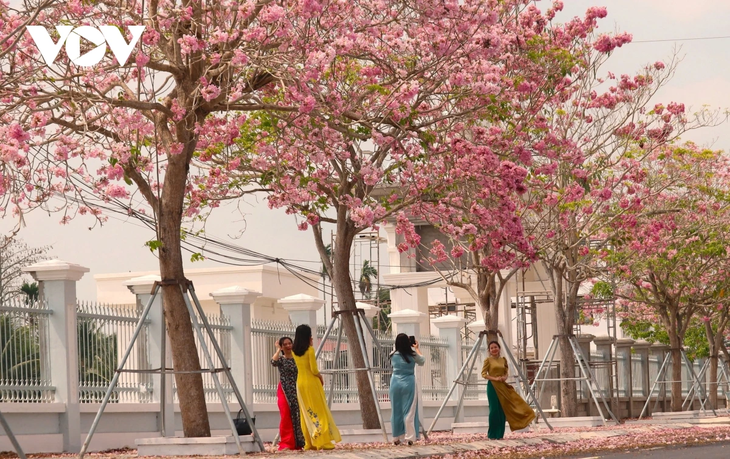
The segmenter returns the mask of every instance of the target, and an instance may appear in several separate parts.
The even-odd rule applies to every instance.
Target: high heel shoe
[[[396,446],[398,446],[402,443],[401,442],[400,440],[396,440],[392,443]]]
[[[407,442],[408,446],[412,446],[413,445],[413,441],[409,441]]]

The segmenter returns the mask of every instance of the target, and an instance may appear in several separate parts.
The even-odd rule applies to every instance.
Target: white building
[[[199,300],[206,313],[218,313],[218,306],[210,296],[212,292],[235,285],[262,294],[254,301],[252,318],[256,320],[288,321],[289,317],[287,313],[277,301],[281,298],[301,294],[319,297],[319,276],[298,272],[296,275],[281,267],[263,266],[237,266],[217,268],[193,269],[186,270],[186,277],[192,281]],[[124,285],[128,280],[148,276],[160,276],[156,271],[99,274],[93,275],[97,285],[97,302],[108,304],[135,304],[135,295]]]

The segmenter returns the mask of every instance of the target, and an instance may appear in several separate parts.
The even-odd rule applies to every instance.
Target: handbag
[[[243,409],[240,409],[237,416],[233,421],[237,431],[238,435],[251,435],[252,431],[251,427],[248,422],[247,418],[242,416]],[[255,425],[255,417],[252,416],[251,419]]]

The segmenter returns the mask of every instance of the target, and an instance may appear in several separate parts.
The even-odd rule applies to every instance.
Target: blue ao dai
[[[389,392],[392,410],[391,415],[392,433],[394,441],[413,441],[417,439],[419,427],[417,387],[415,375],[415,365],[424,365],[426,359],[420,355],[408,356],[408,362],[400,353],[395,352],[391,359],[393,370]]]

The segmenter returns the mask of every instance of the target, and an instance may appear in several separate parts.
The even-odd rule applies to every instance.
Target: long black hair
[[[407,363],[411,362],[409,357],[416,357],[416,352],[412,348],[409,336],[405,333],[401,333],[396,336],[395,343],[395,349],[402,357]]]
[[[310,326],[305,324],[301,324],[296,328],[294,341],[293,342],[293,353],[298,356],[302,357],[310,346],[310,340],[312,337],[312,331]]]

